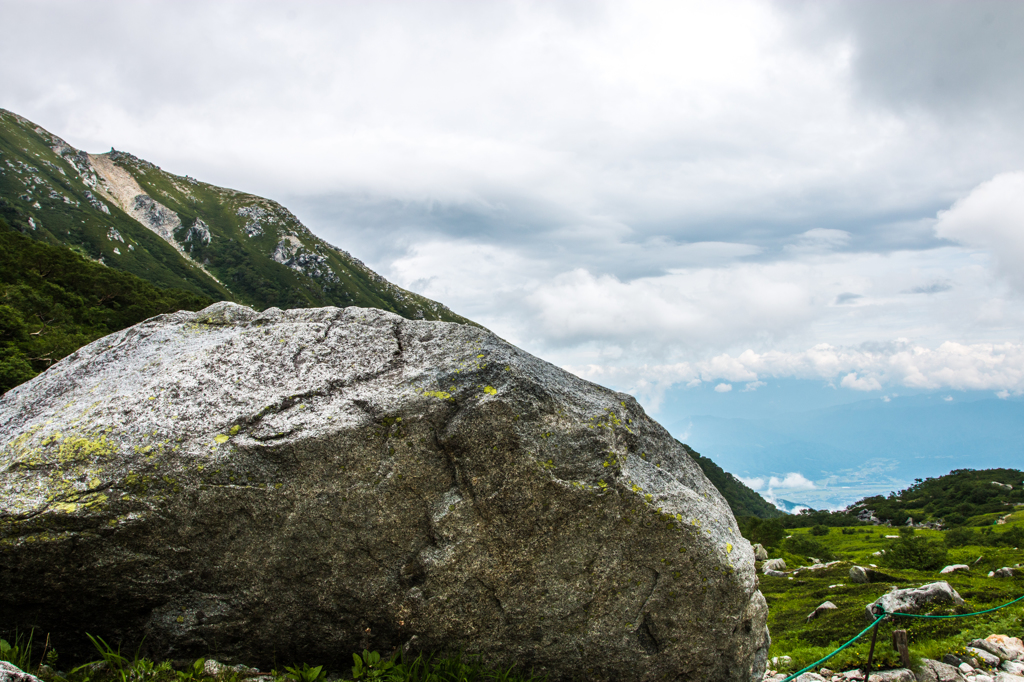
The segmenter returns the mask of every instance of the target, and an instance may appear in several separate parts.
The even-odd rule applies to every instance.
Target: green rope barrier
[[[965,614],[942,615],[910,614],[895,612],[886,612],[881,603],[872,606],[879,611],[875,620],[870,625],[833,652],[813,663],[786,678],[782,682],[789,682],[841,652],[880,623],[881,620],[888,616],[897,616],[917,618],[928,618],[937,619],[960,618],[980,615],[999,610],[1024,600],[1024,595],[1008,603],[988,609],[976,612]]]
[[[883,611],[870,625],[833,652],[786,678],[783,682],[789,682],[797,677],[810,670],[819,664],[824,662],[842,651],[868,632],[880,622],[886,615]]]

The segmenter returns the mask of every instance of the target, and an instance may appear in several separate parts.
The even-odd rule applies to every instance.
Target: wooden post
[[[893,630],[892,637],[894,647],[900,654],[902,664],[904,668],[910,668],[910,657],[908,645],[908,634],[906,630],[901,629]]]
[[[872,630],[872,635],[868,658],[865,672],[866,680],[869,679],[872,666],[873,656],[876,643],[878,627],[883,619],[878,617]]]

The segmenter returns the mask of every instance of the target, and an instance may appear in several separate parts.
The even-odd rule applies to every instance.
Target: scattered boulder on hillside
[[[950,574],[961,571],[969,571],[970,567],[965,564],[955,564],[946,566],[939,572],[942,574]]]
[[[971,641],[967,646],[983,650],[1003,661],[1016,659],[1016,653],[1011,654],[1008,650],[996,641],[987,638],[985,639],[976,639]]]
[[[917,682],[914,672],[906,668],[898,668],[900,669],[885,670],[869,673],[867,682]]]
[[[1000,671],[995,673],[995,677],[994,682],[1024,682],[1024,676],[1022,676]],[[982,682],[981,680],[977,680],[977,682]]]
[[[967,646],[966,651],[969,655],[975,658],[985,666],[991,668],[998,667],[1001,661],[1000,657],[989,652],[989,651],[973,646]]]
[[[870,523],[874,525],[881,525],[883,522],[879,518],[875,516],[873,510],[867,509],[861,509],[857,515],[859,521],[866,523]]]
[[[1019,675],[1024,675],[1024,664],[1018,661],[1010,660],[1008,661],[1004,661],[999,665],[999,669],[1010,674]]]
[[[852,566],[849,571],[849,578],[851,582],[858,584],[865,584],[870,582],[867,571],[865,568],[858,566]]]
[[[785,571],[787,568],[784,559],[780,558],[770,559],[762,564],[762,571],[767,574],[767,571],[771,570],[780,571]]]
[[[133,649],[144,635],[150,657],[212,656],[221,661],[266,667],[276,661],[310,661],[347,674],[353,651],[411,649],[484,654],[488,663],[532,669],[553,679],[759,681],[768,656],[767,604],[756,586],[753,555],[725,501],[685,452],[631,397],[584,381],[473,326],[404,319],[384,311],[351,307],[258,312],[221,302],[203,311],[160,316],[87,345],[0,399],[0,610],[9,628],[33,626],[63,643],[62,658],[89,655],[72,647],[86,631]]]
[[[755,560],[760,561],[764,561],[768,560],[768,554],[764,547],[759,543],[753,545]]]
[[[865,612],[868,620],[875,620],[871,606],[878,604],[885,608],[886,613],[916,613],[922,610],[929,604],[951,602],[957,605],[963,605],[964,601],[956,591],[945,580],[928,584],[917,588],[893,589],[866,607]]]
[[[992,571],[988,573],[988,577],[1013,577],[1015,573],[1014,569],[1009,567],[1002,567],[1002,568]]]
[[[809,566],[799,567],[793,570],[791,574],[796,575],[804,571],[816,571],[831,568],[843,562],[841,560],[838,560],[825,563],[816,562]]]
[[[1014,486],[996,481],[991,481],[992,485],[1000,488],[1006,490],[1012,490]]]
[[[946,653],[943,657],[942,662],[959,669],[960,665],[965,662],[960,656],[955,655],[951,653]]]
[[[921,665],[917,671],[916,682],[962,682],[963,678],[956,666],[947,663],[929,659],[922,659]]]
[[[795,678],[792,682],[828,682],[825,677],[816,673],[810,672],[806,672]]]
[[[986,640],[1000,647],[1012,655],[1011,660],[1024,660],[1024,643],[1020,638],[1007,636],[1002,634],[992,634],[987,637]]]
[[[36,677],[23,671],[19,668],[7,661],[0,660],[0,682],[42,682]]]
[[[825,601],[811,612],[807,617],[807,623],[824,613],[830,610],[836,610],[838,607],[830,601]]]

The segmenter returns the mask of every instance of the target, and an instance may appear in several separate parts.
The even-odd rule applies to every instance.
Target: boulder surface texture
[[[9,662],[0,660],[0,682],[42,682],[38,678],[23,671]]]
[[[939,581],[916,588],[892,590],[865,607],[865,613],[868,620],[876,620],[871,607],[876,604],[882,605],[887,613],[917,613],[929,605],[935,603],[950,603],[961,606],[965,603],[959,594],[946,581]]]
[[[144,635],[149,654],[177,658],[203,655],[264,666],[304,661],[347,674],[353,650],[389,651],[409,643],[426,651],[482,653],[489,662],[548,674],[553,679],[759,681],[768,655],[767,606],[756,586],[753,550],[741,536],[727,503],[676,441],[629,397],[581,380],[473,326],[404,319],[384,311],[356,308],[255,311],[223,302],[198,313],[167,314],[98,340],[0,399],[0,610],[6,627],[46,631],[68,651],[88,655],[84,631],[133,648]]]

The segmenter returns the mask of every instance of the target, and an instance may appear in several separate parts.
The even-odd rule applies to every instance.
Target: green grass
[[[1009,546],[968,545],[948,550],[947,564],[961,563],[972,564],[971,572],[941,575],[937,569],[926,571],[888,567],[874,553],[891,545],[895,541],[882,536],[898,534],[896,529],[876,526],[858,527],[853,534],[843,534],[840,528],[831,528],[826,536],[811,536],[808,528],[790,531],[795,538],[803,534],[826,545],[843,563],[830,568],[781,578],[760,575],[760,588],[769,603],[769,626],[773,640],[770,656],[790,655],[794,672],[833,651],[869,624],[864,608],[893,587],[908,588],[942,580],[949,582],[967,602],[964,613],[992,608],[1024,595],[1024,577],[987,578],[988,571],[1024,562],[1024,552]],[[1021,636],[1024,606],[1017,604],[997,612],[961,619],[936,619],[896,618],[879,626],[874,667],[900,667],[899,658],[891,645],[891,630],[898,628],[908,630],[912,656],[938,659],[974,639],[996,633]],[[866,665],[870,638],[869,634],[823,665],[831,669],[844,670]],[[893,579],[858,585],[849,581],[849,568],[854,565],[872,567]],[[795,555],[780,549],[769,549],[769,556],[785,558],[789,569],[808,564],[809,557]],[[831,601],[838,607],[807,623],[806,616],[824,601]],[[917,530],[914,536],[941,543],[944,531]],[[1024,519],[999,526],[997,532],[1005,532],[1016,525],[1024,525]],[[937,605],[931,613],[952,613],[951,605]]]
[[[0,214],[0,394],[25,381],[89,342],[156,315],[184,309],[198,310],[212,303],[211,299],[189,291],[157,288],[148,282],[129,273],[112,269],[86,259],[66,248],[32,239],[10,228],[4,217]]]
[[[59,657],[47,640],[39,662],[33,658],[32,649],[33,631],[26,636],[18,633],[13,644],[0,639],[0,660],[5,660],[47,682],[243,682],[324,682],[329,679],[333,681],[440,682],[544,682],[548,678],[524,673],[512,667],[500,668],[488,665],[482,656],[460,653],[449,656],[426,654],[405,657],[399,652],[391,658],[369,651],[352,655],[353,665],[342,670],[328,671],[321,665],[311,666],[308,662],[296,663],[257,677],[249,673],[224,666],[214,676],[206,672],[206,658],[201,658],[186,664],[178,663],[178,670],[168,661],[156,662],[141,655],[141,645],[130,657],[100,637],[87,634],[100,658],[79,665],[66,672],[56,670]]]

